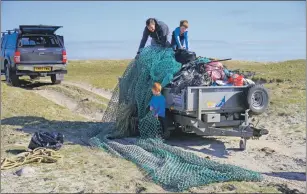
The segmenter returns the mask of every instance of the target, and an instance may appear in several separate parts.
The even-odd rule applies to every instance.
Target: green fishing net
[[[159,82],[163,86],[167,85],[181,68],[181,64],[175,61],[173,50],[154,46],[150,46],[144,48],[136,60],[131,61],[121,78],[119,83],[114,90],[113,95],[103,117],[104,127],[97,131],[91,133],[90,145],[102,148],[118,157],[122,157],[133,162],[148,173],[152,180],[166,189],[178,191],[182,191],[191,187],[203,185],[216,182],[233,181],[260,181],[262,178],[259,173],[241,168],[236,166],[218,163],[164,143],[159,137],[159,133],[161,129],[159,122],[149,110],[148,105],[152,95],[151,88],[154,82]],[[139,138],[128,138],[137,134]]]

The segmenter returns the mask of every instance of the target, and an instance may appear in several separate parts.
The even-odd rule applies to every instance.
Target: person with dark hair
[[[180,26],[175,29],[172,34],[172,37],[171,44],[174,50],[180,49],[184,49],[183,45],[184,45],[185,42],[185,49],[188,50],[189,50],[188,32],[187,30],[189,25],[187,20],[181,20],[180,22]]]
[[[169,34],[169,28],[165,23],[154,18],[150,18],[146,20],[146,27],[145,27],[143,32],[143,36],[141,40],[137,54],[139,54],[140,50],[145,47],[145,45],[149,36],[152,38],[151,44],[154,45],[158,45],[164,47],[170,47],[170,43],[169,43],[167,38]]]

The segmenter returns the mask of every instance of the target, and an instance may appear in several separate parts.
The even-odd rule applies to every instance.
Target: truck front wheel
[[[21,86],[20,85],[19,77],[16,75],[16,71],[12,70],[12,67],[11,69],[10,65],[7,64],[6,67],[6,71],[5,75],[7,84],[11,85],[15,87]]]

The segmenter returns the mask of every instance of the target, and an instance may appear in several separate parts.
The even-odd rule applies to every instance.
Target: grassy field
[[[78,104],[85,99],[90,99],[80,105],[93,111],[105,108],[108,100],[102,97],[77,87],[63,84],[59,86],[43,85],[38,87],[39,91],[9,87],[2,81],[1,90],[2,101],[1,158],[15,155],[16,151],[26,149],[30,140],[32,133],[38,130],[63,132],[67,140],[60,153],[64,155],[64,161],[59,164],[30,164],[39,173],[26,179],[12,175],[13,170],[6,171],[7,175],[1,173],[1,192],[133,192],[166,192],[161,187],[146,179],[144,174],[131,162],[121,159],[115,158],[101,150],[92,149],[84,145],[82,138],[87,136],[92,131],[103,129],[103,124],[95,121],[90,121],[75,111],[55,103],[40,95],[40,91],[48,90],[62,95]],[[225,63],[229,69],[237,69],[256,72],[255,80],[261,80],[270,91],[271,99],[269,115],[284,116],[290,115],[305,118],[306,96],[306,60],[295,60],[278,63],[265,63],[234,61]],[[70,61],[68,70],[69,74],[64,78],[68,81],[88,84],[98,88],[111,89],[116,85],[118,78],[123,72],[130,61],[124,60],[108,60],[104,61]],[[280,191],[277,186],[266,183],[244,183],[232,182],[223,184],[212,184],[208,186],[193,188],[185,192],[254,192],[275,193]],[[299,123],[293,126],[300,136],[305,135],[305,123]],[[24,185],[28,185],[26,191]],[[232,187],[237,188],[232,191]]]
[[[113,89],[116,84],[118,80],[118,77],[121,76],[126,67],[130,61],[126,60],[103,60],[99,61],[70,61],[69,64],[68,69],[69,73],[66,77],[67,80],[82,82],[86,82],[96,87],[100,88],[109,89]]]

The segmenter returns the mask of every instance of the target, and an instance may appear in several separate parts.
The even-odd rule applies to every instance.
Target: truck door
[[[22,32],[24,34],[54,34],[58,29],[62,27],[63,26],[54,26],[38,25],[20,25],[19,28]]]

